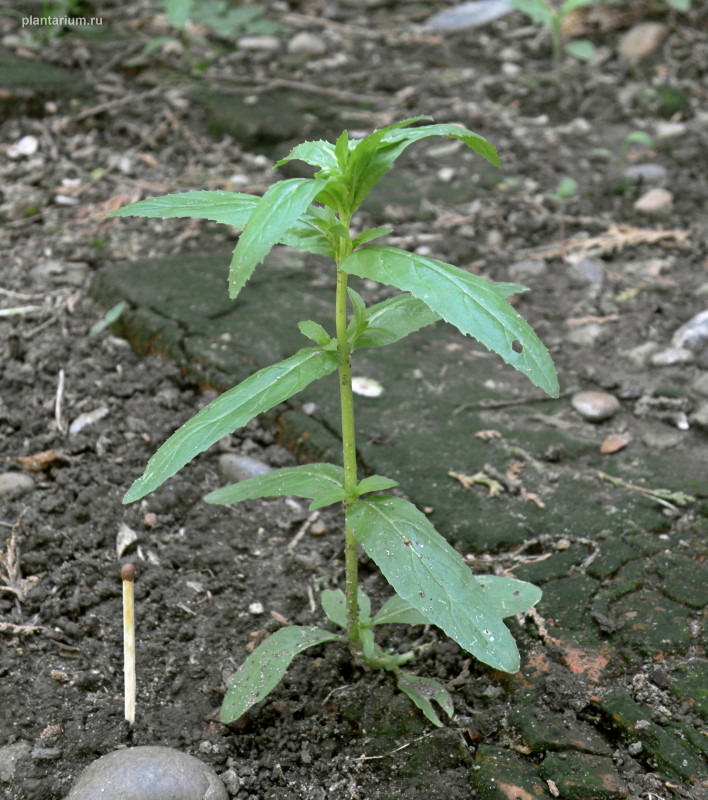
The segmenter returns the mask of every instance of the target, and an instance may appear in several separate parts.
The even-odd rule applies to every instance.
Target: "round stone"
[[[226,453],[219,456],[218,467],[219,471],[223,478],[231,482],[239,482],[265,474],[273,470],[271,466],[257,459],[247,456],[231,453]]]
[[[571,399],[571,403],[574,409],[585,419],[592,422],[601,422],[614,416],[620,410],[620,401],[614,396],[605,392],[591,391],[576,393]]]
[[[18,498],[30,492],[34,489],[34,481],[28,474],[17,472],[8,472],[4,473],[0,473],[0,498],[9,500]]]
[[[65,800],[93,800],[104,797],[113,800],[228,800],[228,793],[217,775],[210,767],[194,757],[183,752],[160,746],[144,746],[117,750],[94,761],[81,773]]]

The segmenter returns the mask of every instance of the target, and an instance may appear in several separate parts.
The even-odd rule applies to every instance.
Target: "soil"
[[[537,616],[510,621],[527,668],[533,660],[537,679],[491,673],[434,630],[414,629],[417,643],[429,645],[416,668],[453,688],[456,715],[444,729],[432,729],[385,675],[364,670],[338,645],[319,646],[298,657],[276,690],[233,727],[220,725],[217,714],[230,676],[253,646],[284,623],[324,624],[314,598],[322,588],[342,585],[341,522],[334,508],[320,510],[316,527],[304,501],[245,501],[235,510],[203,504],[201,497],[222,483],[213,454],[197,458],[189,470],[140,503],[123,507],[120,499],[160,443],[215,395],[161,355],[140,355],[110,330],[90,331],[105,313],[90,297],[90,285],[100,268],[127,259],[205,251],[233,241],[217,226],[181,221],[104,221],[104,213],[140,197],[197,187],[262,191],[275,177],[268,171],[274,138],[256,133],[247,145],[212,129],[205,109],[174,76],[207,59],[202,79],[217,87],[228,79],[253,91],[299,83],[324,105],[350,103],[351,126],[366,130],[417,113],[466,124],[494,142],[504,158],[503,170],[493,173],[459,150],[424,151],[404,161],[404,177],[368,215],[393,220],[401,243],[501,280],[515,279],[533,288],[520,307],[552,350],[565,381],[619,393],[622,399],[660,398],[631,417],[627,431],[653,452],[692,453],[706,446],[707,419],[692,417],[704,403],[708,350],[662,370],[637,360],[628,375],[617,355],[652,340],[667,348],[673,332],[707,305],[705,154],[708,146],[705,99],[708,35],[699,11],[682,15],[635,6],[619,28],[592,30],[599,56],[590,67],[569,60],[555,73],[547,40],[515,14],[481,28],[447,33],[421,28],[422,21],[449,2],[275,2],[269,16],[290,27],[276,51],[227,48],[206,29],[143,55],[143,45],[171,30],[147,3],[103,4],[107,39],[67,32],[33,50],[13,17],[1,18],[5,48],[83,75],[90,97],[48,99],[30,112],[20,104],[0,125],[0,141],[8,156],[2,165],[0,307],[35,306],[33,310],[0,319],[3,344],[0,395],[1,472],[32,479],[0,497],[0,781],[0,796],[9,800],[59,800],[87,764],[122,745],[162,744],[194,754],[219,772],[232,797],[285,799],[512,797],[474,777],[494,747],[535,775],[542,755],[520,740],[513,716],[535,685],[537,709],[592,729],[619,782],[600,794],[568,789],[560,797],[700,798],[702,786],[672,777],[597,709],[598,683],[563,670],[557,644]],[[700,738],[698,708],[661,688],[661,659],[613,646],[612,625],[596,623],[611,656],[599,690],[622,688],[658,716],[669,716]],[[120,564],[137,564],[138,714],[132,729],[123,718]],[[219,451],[245,454],[273,466],[296,465],[300,455],[284,447],[277,430],[257,420],[219,444]],[[660,535],[691,544],[682,554],[698,561],[707,490],[696,480],[682,488],[698,497],[692,506],[667,509]],[[658,217],[642,216],[633,204],[651,186],[623,178],[625,167],[638,163],[661,164],[674,203]],[[627,26],[647,18],[667,25],[668,41],[631,69],[616,52]],[[589,260],[573,264],[570,237],[604,235],[612,224],[670,232],[657,243],[624,229],[625,238]],[[302,29],[317,35],[328,49],[321,59],[287,53],[288,38]],[[694,607],[682,665],[704,656],[699,614]],[[519,565],[518,551],[476,553],[480,570]],[[376,606],[389,592],[375,569],[362,557],[362,579]],[[439,180],[421,205],[410,211],[410,190],[432,170]],[[636,128],[651,132],[655,144],[621,154],[623,138]],[[28,135],[37,137],[38,153],[10,157],[8,146]],[[551,197],[562,177],[575,178],[579,192],[565,200]],[[556,781],[539,779],[524,796],[557,796]],[[389,647],[411,646],[410,632],[388,633]],[[381,99],[363,110],[349,95]],[[674,87],[673,106],[656,86]],[[39,464],[17,460],[45,453]],[[516,271],[498,269],[499,256]]]

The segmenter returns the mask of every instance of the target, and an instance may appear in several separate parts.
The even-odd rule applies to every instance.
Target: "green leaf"
[[[265,257],[275,244],[282,239],[304,213],[324,185],[322,181],[296,178],[278,182],[270,187],[263,196],[251,215],[234,251],[230,266],[229,283],[229,293],[231,298],[235,298],[248,280],[256,267]]]
[[[652,136],[646,132],[637,130],[629,133],[625,138],[623,142],[623,146],[627,146],[631,144],[639,144],[647,148],[653,148],[654,144]]]
[[[362,495],[366,493],[385,490],[399,485],[398,482],[383,476],[377,475],[372,475],[361,480],[357,485],[357,494]]]
[[[244,229],[261,198],[247,194],[222,191],[190,191],[151,198],[125,206],[108,214],[106,218],[115,217],[188,218],[205,219],[230,225],[238,229]]]
[[[275,163],[274,167],[277,168],[293,160],[300,160],[310,165],[334,172],[340,172],[336,150],[336,146],[327,141],[317,140],[319,141],[309,141],[299,144],[291,150],[289,154]]]
[[[340,589],[334,590],[323,590],[320,596],[320,603],[328,619],[340,627],[346,629],[347,625],[346,618],[346,598],[344,592]],[[371,610],[370,600],[359,586],[357,590],[358,614],[358,618],[360,622],[366,623],[370,622]]]
[[[383,624],[396,624],[427,625],[431,622],[427,619],[406,600],[395,594],[387,600],[379,610],[372,620],[372,624],[376,625]]]
[[[564,177],[559,182],[556,188],[554,195],[556,199],[563,200],[568,199],[575,195],[577,191],[578,185],[574,178]]]
[[[386,227],[378,227],[376,228],[366,229],[352,240],[352,247],[356,248],[383,236],[390,234],[393,229]]]
[[[101,332],[119,319],[128,306],[127,301],[120,301],[107,311],[104,316],[91,327],[88,333],[89,337],[96,335]]]
[[[327,332],[321,324],[311,320],[298,322],[298,327],[301,333],[307,338],[324,347],[330,343],[332,337]]]
[[[512,7],[516,10],[518,10],[530,18],[535,23],[549,27],[551,26],[554,10],[543,0],[513,0]]]
[[[255,704],[264,699],[281,680],[294,657],[306,649],[321,643],[340,640],[342,636],[316,627],[291,626],[278,630],[262,643],[244,662],[231,679],[230,684],[223,701],[220,714],[221,722],[228,725],[238,719]]]
[[[500,576],[486,576],[476,576],[477,582],[484,592],[486,602],[493,608],[498,615],[503,618],[522,613],[536,605],[542,597],[542,591],[537,587],[527,582]]]
[[[436,532],[427,518],[415,506],[400,498],[380,494],[350,504],[347,520],[355,536],[367,554],[378,566],[397,594],[479,660],[497,669],[513,673],[519,669],[519,654],[513,638],[501,619],[486,600],[484,593],[460,555]]]
[[[323,351],[319,348],[304,348],[288,359],[260,370],[235,387],[218,397],[174,433],[149,460],[144,473],[133,485],[123,498],[123,503],[133,502],[153,491],[197,455],[226,435],[249,422],[252,418],[289,398],[314,381],[334,371],[338,366],[339,360],[336,353]]]
[[[558,396],[559,388],[555,368],[546,348],[529,325],[488,281],[444,262],[391,247],[373,246],[353,252],[339,266],[348,273],[394,286],[417,297],[448,322],[456,326],[462,333],[472,336],[499,355],[551,396]]]
[[[374,635],[371,628],[359,628],[359,635],[362,648],[362,652],[365,660],[370,660],[374,658],[376,648]]]
[[[292,247],[297,250],[326,256],[334,257],[334,251],[332,244],[323,231],[319,224],[321,222],[318,213],[321,209],[312,206],[279,238],[279,243]]]
[[[207,494],[204,500],[211,504],[229,504],[252,499],[291,495],[307,498],[314,498],[329,490],[339,489],[343,492],[344,471],[342,467],[327,463],[315,463],[275,470],[219,489]]]
[[[349,159],[349,135],[347,130],[344,130],[337,139],[334,150],[339,172],[343,174],[346,171]]]
[[[397,676],[397,685],[400,690],[405,693],[422,712],[431,723],[438,727],[442,727],[443,723],[439,719],[431,701],[435,701],[449,717],[453,717],[454,709],[452,699],[449,693],[441,683],[434,679],[414,675],[405,671],[400,671]]]
[[[526,286],[518,284],[499,282],[490,282],[492,286],[502,297],[507,298],[516,294],[524,293],[529,290]]]
[[[408,294],[404,293],[371,306],[368,310],[367,319],[367,327],[355,341],[356,348],[384,346],[405,337],[409,334],[440,320],[440,315],[431,310],[426,303]]]
[[[184,28],[192,10],[193,0],[164,0],[164,5],[166,13],[171,24],[180,29]]]
[[[562,19],[577,9],[586,6],[594,4],[597,0],[565,0],[560,7],[560,12]]]
[[[566,43],[564,46],[565,51],[570,55],[579,60],[586,61],[590,61],[595,57],[596,51],[595,45],[591,41],[584,39],[580,39]]]
[[[381,177],[392,168],[394,162],[410,144],[432,136],[444,136],[458,139],[494,165],[499,166],[499,159],[495,147],[481,136],[461,126],[446,124],[436,124],[410,128],[406,125],[425,118],[419,117],[375,132],[359,142],[356,149],[350,158],[352,211],[358,208]]]
[[[310,505],[308,510],[313,511],[342,501],[348,496],[344,488],[333,488],[331,489],[326,489],[316,495]]]

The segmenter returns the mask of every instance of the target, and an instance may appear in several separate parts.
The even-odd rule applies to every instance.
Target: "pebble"
[[[660,345],[652,341],[647,341],[627,351],[625,351],[621,354],[639,368],[645,366],[656,351],[660,349]]]
[[[655,450],[665,450],[673,448],[682,442],[684,438],[684,434],[678,430],[674,430],[663,427],[647,430],[642,435],[642,440],[645,445]]]
[[[693,352],[684,348],[671,347],[655,353],[650,357],[650,363],[654,366],[661,367],[692,363],[695,359]]]
[[[539,276],[547,273],[547,266],[545,261],[539,260],[528,259],[512,264],[509,268],[509,277],[513,279],[523,279],[530,276]]]
[[[667,177],[667,171],[663,166],[652,163],[630,165],[625,171],[624,176],[634,181],[639,181],[650,184],[660,183]]]
[[[428,18],[425,23],[426,27],[442,30],[458,30],[462,28],[480,26],[509,14],[513,9],[512,0],[475,0],[471,2],[459,4],[436,14]]]
[[[590,347],[596,344],[598,340],[603,334],[603,326],[598,323],[589,323],[589,324],[572,328],[567,337],[569,341],[578,346],[583,347]]]
[[[325,523],[321,519],[317,519],[310,527],[309,530],[309,534],[313,536],[321,536],[327,534],[327,528]]]
[[[378,381],[366,377],[358,376],[352,378],[352,391],[356,394],[367,397],[377,397],[381,395],[384,390],[382,385]]]
[[[34,488],[34,481],[29,475],[19,472],[8,472],[4,473],[0,473],[0,498],[8,500],[15,499],[31,492]]]
[[[248,456],[244,456],[233,453],[228,453],[220,455],[218,463],[218,468],[220,473],[224,479],[230,482],[238,482],[262,475],[273,470],[270,466],[259,460]]]
[[[708,402],[703,402],[691,417],[691,422],[708,431]]]
[[[601,422],[609,419],[615,415],[620,409],[620,401],[614,396],[605,392],[591,391],[576,393],[571,399],[571,403],[574,409],[585,419],[592,422]]]
[[[14,159],[23,156],[30,156],[36,153],[39,145],[38,138],[28,135],[23,137],[17,142],[9,147],[7,150],[8,157]]]
[[[571,263],[570,269],[572,277],[588,284],[601,284],[604,279],[604,268],[599,262],[593,259],[583,258]]]
[[[655,133],[657,139],[664,140],[674,138],[681,136],[686,132],[687,128],[686,124],[682,122],[673,122],[672,121],[660,123],[657,127]]]
[[[263,35],[261,36],[251,36],[243,37],[237,40],[237,47],[242,50],[273,52],[281,50],[281,43],[278,37],[270,35]]]
[[[621,39],[618,47],[620,55],[631,65],[635,65],[658,49],[668,34],[668,27],[664,24],[652,22],[643,22],[632,27]]]
[[[672,346],[678,348],[684,348],[696,352],[701,350],[708,345],[708,309],[699,313],[693,317],[676,331],[672,338]]]
[[[101,406],[93,411],[82,413],[73,420],[68,431],[70,435],[76,435],[85,427],[95,423],[101,419],[109,413],[109,409],[105,406]]]
[[[196,758],[180,751],[158,746],[142,746],[117,750],[96,760],[85,769],[74,784],[66,800],[95,800],[101,796],[112,800],[228,800],[228,793],[213,769]]]
[[[287,50],[289,54],[306,56],[309,58],[316,58],[324,56],[327,52],[327,44],[323,39],[315,34],[305,31],[301,31],[293,36],[289,41],[287,46]]]
[[[653,188],[642,195],[634,204],[634,208],[637,212],[653,215],[660,215],[668,211],[671,207],[673,203],[673,194],[667,190],[662,188]]]
[[[17,763],[19,759],[28,755],[31,749],[30,745],[24,741],[17,742],[0,747],[0,784],[9,784],[13,782]]]
[[[250,614],[255,616],[260,615],[264,613],[264,605],[260,602],[253,602],[249,604],[248,610]]]
[[[704,396],[708,397],[708,373],[704,373],[697,378],[696,379],[693,384],[693,389],[698,393]]]

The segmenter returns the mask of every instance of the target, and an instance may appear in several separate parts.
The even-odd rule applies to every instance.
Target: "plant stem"
[[[357,472],[353,399],[351,372],[351,352],[347,337],[346,307],[347,299],[347,273],[337,267],[336,307],[336,334],[341,362],[338,370],[339,374],[344,480],[344,488],[347,493],[353,493],[358,481]],[[344,502],[345,522],[345,587],[347,632],[353,654],[357,655],[361,652],[358,624],[358,547],[355,537],[346,520],[347,508],[351,501],[347,498]]]

